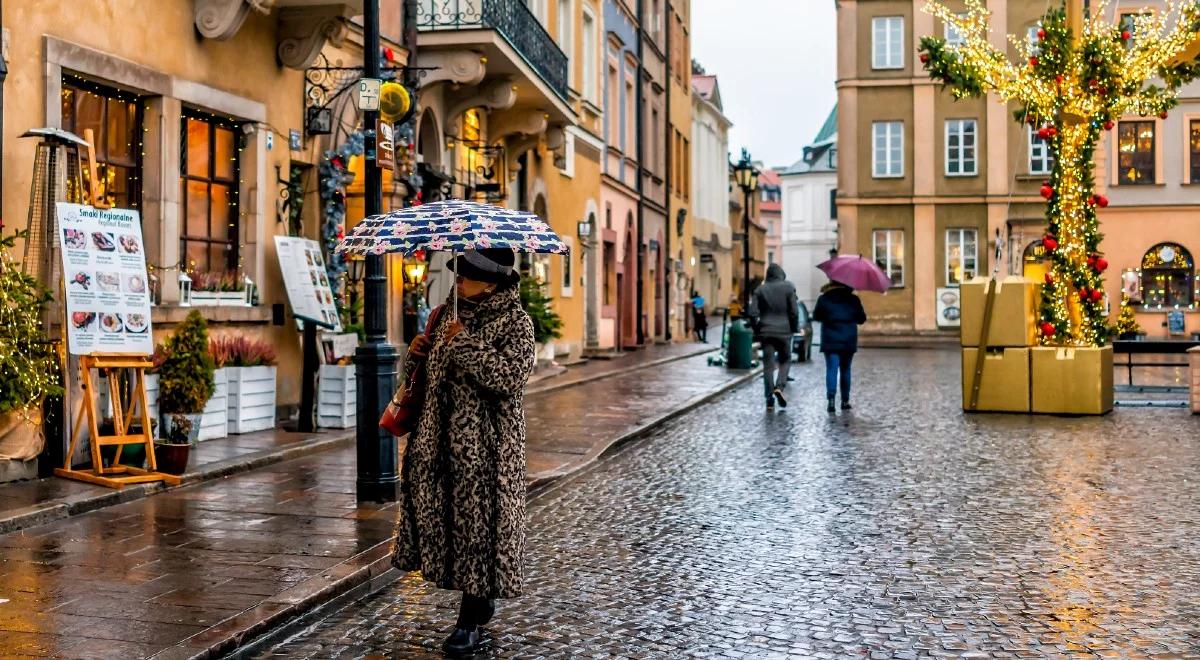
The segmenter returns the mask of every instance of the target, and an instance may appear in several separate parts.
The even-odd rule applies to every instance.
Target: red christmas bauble
[[[395,61],[395,53],[393,49],[389,47],[385,47],[383,50],[383,56],[386,61],[390,63]]]
[[[1099,207],[1104,208],[1108,206],[1109,202],[1108,198],[1103,195],[1096,195],[1095,198],[1096,203]]]
[[[1094,267],[1098,272],[1103,272],[1107,269],[1109,265],[1107,261],[1103,258],[1097,258],[1095,262]]]
[[[1053,251],[1057,250],[1058,244],[1057,240],[1052,237],[1048,236],[1042,239],[1043,247],[1048,251]]]
[[[1103,292],[1098,289],[1093,289],[1090,293],[1090,298],[1092,302],[1100,302],[1103,298]]]
[[[1053,188],[1047,184],[1040,187],[1040,193],[1043,198],[1048,199],[1053,195]]]
[[[929,55],[924,53],[923,52],[920,56],[920,60],[923,64],[927,64],[930,60],[931,59]]]
[[[1037,130],[1037,137],[1042,140],[1047,140],[1050,136],[1050,127],[1043,127]]]
[[[1053,285],[1054,281],[1053,274],[1048,272],[1044,275],[1045,284],[1049,285]]]
[[[1086,201],[1087,205],[1092,206],[1096,206],[1098,202],[1095,196],[1091,196],[1093,197],[1089,197]]]
[[[1056,128],[1057,127],[1051,126],[1049,127],[1048,128],[1048,133],[1050,137],[1054,137],[1057,136],[1058,132]]]
[[[1046,35],[1046,31],[1044,29],[1040,29],[1037,31],[1037,35],[1039,39],[1045,39]]]
[[[1113,126],[1115,125],[1113,121],[1109,120],[1104,122],[1103,126],[1104,126],[1105,130],[1112,130]]]
[[[1091,291],[1086,287],[1079,289],[1079,296],[1082,302],[1088,302],[1091,298]]]
[[[1054,325],[1048,322],[1041,322],[1040,328],[1042,335],[1048,338],[1053,337],[1056,333],[1056,329]]]
[[[1126,41],[1130,40],[1132,36],[1130,32],[1127,29],[1126,31],[1122,31],[1121,36],[1122,40]]]
[[[1030,57],[1029,63],[1031,67],[1035,67],[1037,66],[1039,61],[1037,57],[1033,56],[1034,57]]]
[[[1096,261],[1097,257],[1093,255],[1092,255],[1087,258],[1087,262],[1088,266],[1094,266]]]
[[[1159,114],[1159,118],[1163,119],[1167,119],[1168,117],[1168,111],[1164,111]]]

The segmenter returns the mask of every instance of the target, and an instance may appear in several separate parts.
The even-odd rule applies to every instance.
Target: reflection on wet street
[[[819,364],[798,367],[787,412],[766,414],[756,382],[669,425],[661,432],[542,492],[531,504],[527,596],[504,604],[490,628],[497,657],[924,657],[983,654],[999,657],[1040,657],[1080,652],[1113,657],[1200,656],[1200,498],[1194,481],[1200,468],[1200,421],[1180,409],[1120,409],[1103,419],[961,414],[958,354],[950,351],[866,351],[855,361],[856,408],[851,414],[825,414]],[[313,657],[438,657],[437,647],[454,619],[455,595],[431,589],[410,576],[319,621],[262,656]]]

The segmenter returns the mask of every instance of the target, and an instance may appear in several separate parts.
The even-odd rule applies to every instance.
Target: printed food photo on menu
[[[113,234],[104,232],[92,232],[91,236],[93,245],[100,251],[107,252],[111,252],[116,250],[116,244],[114,240]]]
[[[80,230],[68,228],[64,228],[63,231],[65,244],[67,249],[86,250],[88,245],[86,233]]]
[[[71,278],[69,282],[71,288],[75,290],[89,291],[92,283],[92,277],[89,273],[81,271],[77,271]]]
[[[115,272],[97,272],[96,277],[99,290],[103,292],[120,292],[120,274]]]
[[[108,333],[119,333],[123,331],[124,325],[121,315],[114,313],[100,313],[100,325],[103,332]]]
[[[71,313],[71,324],[76,329],[86,331],[92,329],[96,320],[96,316],[95,312],[78,311]]]
[[[148,325],[145,315],[140,313],[129,313],[125,319],[125,328],[127,332],[136,334],[146,332]]]
[[[140,244],[136,236],[130,235],[121,235],[119,239],[120,248],[122,252],[133,255],[140,254]]]
[[[137,274],[126,275],[126,292],[133,294],[140,294],[145,293],[146,289],[145,281],[141,275]]]
[[[316,271],[311,271],[309,272],[311,283],[315,286],[319,284],[319,279]]]
[[[305,250],[305,254],[307,265],[311,267],[314,265],[313,254],[310,250]]]

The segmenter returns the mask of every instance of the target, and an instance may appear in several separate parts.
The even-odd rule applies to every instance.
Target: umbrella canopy
[[[410,254],[418,250],[461,253],[472,249],[509,248],[519,252],[546,253],[566,253],[566,246],[545,221],[534,214],[465,200],[447,200],[402,209],[364,219],[342,240],[337,249],[341,252],[363,255],[393,253]]]
[[[879,266],[859,255],[835,257],[817,265],[817,268],[826,273],[830,279],[855,289],[884,293],[891,287],[892,283],[890,278]]]

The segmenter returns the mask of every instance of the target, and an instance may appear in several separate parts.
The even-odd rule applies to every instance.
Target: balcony
[[[511,62],[519,70],[522,64],[532,70],[540,80],[531,81],[541,83],[558,98],[552,100],[564,104],[568,97],[568,58],[522,0],[417,0],[416,27],[421,34],[420,47],[470,46],[478,48],[489,57],[488,73],[520,74],[520,71],[504,71],[505,53],[499,52],[502,61],[496,63],[487,47],[492,34],[498,35],[505,46],[515,52],[522,62]],[[473,43],[477,39],[484,42]]]

